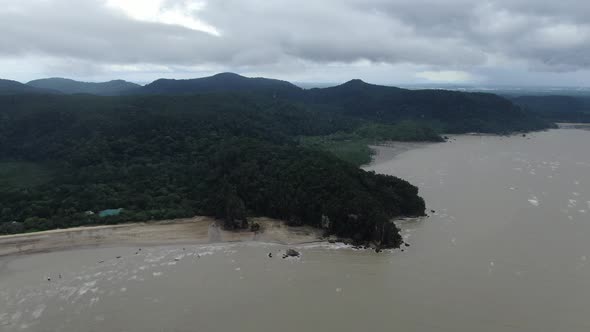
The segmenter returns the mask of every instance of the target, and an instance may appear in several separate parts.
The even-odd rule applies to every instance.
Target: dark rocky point
[[[284,255],[283,254],[283,258],[292,257],[299,257],[300,255],[301,254],[297,251],[293,249],[288,249]]]

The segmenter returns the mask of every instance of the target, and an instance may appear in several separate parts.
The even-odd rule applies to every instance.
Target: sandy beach
[[[242,231],[226,231],[221,228],[219,222],[209,217],[195,217],[193,218],[141,223],[76,228],[56,230],[35,233],[0,236],[0,256],[19,254],[26,254],[87,247],[126,245],[148,246],[153,245],[163,245],[183,243],[190,244],[199,244],[255,241],[290,245],[314,242],[320,241],[321,231],[310,227],[289,227],[282,221],[266,218],[256,218],[252,220],[261,225],[262,229],[258,232]]]

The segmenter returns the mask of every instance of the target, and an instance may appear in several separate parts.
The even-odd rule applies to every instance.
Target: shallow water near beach
[[[0,331],[364,331],[369,330],[442,331],[590,331],[590,155],[588,151],[590,131],[579,129],[559,129],[522,136],[456,136],[449,143],[426,144],[398,155],[399,149],[380,146],[374,162],[365,169],[401,177],[418,186],[427,203],[430,217],[399,222],[410,248],[382,253],[353,249],[337,244],[312,244],[295,246],[302,254],[300,258],[281,259],[288,246],[254,243],[170,246],[91,248],[0,258]]]

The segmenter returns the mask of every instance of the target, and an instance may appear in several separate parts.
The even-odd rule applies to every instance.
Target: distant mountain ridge
[[[89,94],[107,96],[114,96],[128,93],[141,87],[140,85],[122,80],[114,80],[107,82],[101,82],[97,83],[89,82],[82,82],[64,78],[48,78],[44,79],[34,80],[27,83],[28,86],[38,88],[55,90],[65,94]]]
[[[529,111],[537,114],[551,121],[560,122],[590,123],[590,97],[580,96],[546,95],[538,96],[522,96],[511,98],[514,103]]]
[[[306,104],[318,107],[325,107],[350,116],[359,117],[378,122],[393,123],[405,120],[414,120],[428,123],[448,133],[477,132],[502,133],[517,131],[526,131],[535,128],[543,128],[543,124],[506,98],[491,93],[448,91],[450,90],[412,90],[394,87],[375,85],[356,79],[334,87],[307,90],[303,99]]]
[[[135,94],[158,94],[171,95],[176,94],[180,95],[185,94],[208,93],[235,92],[260,92],[279,93],[288,94],[299,93],[304,90],[289,82],[275,79],[261,78],[252,78],[246,77],[233,73],[222,73],[208,77],[182,80],[168,79],[159,79],[132,92]]]
[[[557,95],[547,95],[543,96],[522,96],[511,98],[511,100],[517,104],[528,108],[533,111],[540,112],[590,112],[590,97],[580,97]]]
[[[63,79],[36,80],[28,83],[38,88],[50,88],[66,94],[79,93],[87,93],[99,95],[133,95],[142,96],[165,95],[174,96],[208,94],[239,94],[271,100],[281,100],[295,104],[305,105],[306,109],[381,123],[390,124],[406,120],[418,121],[441,132],[454,133],[474,132],[491,133],[506,133],[546,128],[550,124],[539,119],[534,113],[526,111],[506,98],[494,94],[477,92],[466,92],[443,90],[414,90],[370,84],[358,79],[352,80],[338,86],[305,90],[289,82],[275,79],[246,77],[233,73],[222,73],[208,77],[182,80],[166,79],[159,79],[145,86],[141,86],[123,81],[114,81],[103,83],[84,83]]]
[[[59,94],[59,92],[55,90],[39,88],[26,85],[16,81],[0,79],[0,95],[23,94]]]

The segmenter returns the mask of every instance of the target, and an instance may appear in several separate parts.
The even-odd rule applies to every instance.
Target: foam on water
[[[39,319],[43,313],[46,308],[46,305],[42,304],[41,304],[33,311],[31,315],[32,315],[33,319]]]
[[[348,249],[352,249],[353,247],[352,245],[348,245],[344,243],[339,242],[335,243],[323,242],[316,242],[318,243],[313,243],[302,245],[297,246],[297,248],[306,249],[324,249],[335,250]]]
[[[95,285],[96,285],[97,281],[96,280],[94,281],[85,283],[78,291],[78,295],[80,296],[86,294],[87,292],[92,290]]]

